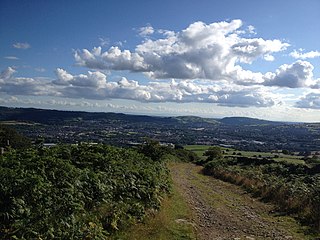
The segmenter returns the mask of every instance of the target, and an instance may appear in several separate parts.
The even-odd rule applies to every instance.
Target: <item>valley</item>
[[[156,117],[140,115],[131,115],[116,113],[98,113],[63,111],[36,109],[13,108],[0,107],[0,123],[4,124],[8,124],[13,127],[19,132],[33,140],[41,139],[46,143],[71,143],[86,142],[110,144],[120,146],[127,146],[144,143],[146,138],[154,139],[165,144],[190,145],[194,144],[203,145],[217,145],[231,147],[238,150],[251,151],[262,151],[281,150],[285,149],[289,151],[302,152],[318,151],[320,144],[320,123],[291,123],[267,121],[258,119],[234,117],[219,119],[210,119],[191,116],[173,117]]]

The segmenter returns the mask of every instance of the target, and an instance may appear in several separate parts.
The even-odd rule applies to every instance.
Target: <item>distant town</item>
[[[193,116],[171,117],[157,117],[138,115],[130,115],[115,113],[96,113],[64,111],[20,108],[14,108],[0,107],[0,119],[1,123],[12,127],[22,134],[30,138],[34,141],[39,140],[43,141],[46,145],[61,143],[77,143],[81,142],[96,143],[102,143],[120,146],[134,145],[145,142],[147,138],[156,140],[164,144],[185,145],[219,145],[225,147],[231,147],[238,150],[257,151],[287,150],[293,152],[302,152],[319,151],[320,141],[320,123],[291,123],[267,121],[258,119],[238,117],[232,117],[220,119],[216,119],[202,118]]]

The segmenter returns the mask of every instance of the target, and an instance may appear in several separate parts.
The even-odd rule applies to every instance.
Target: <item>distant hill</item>
[[[110,120],[115,120],[133,122],[149,122],[167,124],[171,123],[175,123],[178,121],[176,119],[168,117],[156,117],[141,115],[133,115],[120,113],[116,113],[108,112],[110,113],[96,112],[70,111],[50,110],[30,108],[16,108],[0,107],[0,121],[20,121],[33,122],[47,124],[58,124],[64,121],[70,121],[93,120],[101,120],[105,119]]]
[[[143,143],[146,137],[152,139],[165,143],[171,143],[183,145],[192,145],[196,144],[207,145],[231,145],[240,150],[255,151],[270,151],[276,149],[281,150],[285,149],[291,151],[299,152],[304,151],[319,151],[320,141],[320,123],[297,123],[277,122],[245,117],[228,117],[220,119],[205,118],[194,116],[162,117],[116,113],[87,112],[79,111],[67,111],[49,110],[30,108],[16,108],[0,107],[0,124],[9,125],[18,132],[28,137],[32,140],[36,140],[40,137],[49,143],[66,143],[89,142],[103,143],[112,145],[125,146],[138,143]]]
[[[284,124],[283,122],[279,122],[264,120],[254,118],[242,117],[226,117],[219,120],[217,120],[221,123],[231,125],[280,125]]]
[[[220,124],[220,122],[214,119],[210,118],[203,118],[196,116],[178,116],[180,117],[175,117],[179,122],[184,123],[203,123],[216,124]]]
[[[107,112],[109,113],[97,112],[72,111],[50,110],[31,108],[16,108],[0,107],[0,121],[18,121],[39,123],[46,124],[60,124],[67,121],[96,120],[109,120],[136,123],[150,123],[168,125],[182,124],[191,127],[204,127],[223,124],[232,125],[279,125],[284,123],[245,117],[226,117],[221,119],[205,118],[194,116],[164,117],[160,117],[141,115],[136,115]]]

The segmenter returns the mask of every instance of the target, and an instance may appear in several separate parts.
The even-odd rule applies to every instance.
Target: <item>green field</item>
[[[207,158],[203,156],[203,153],[211,146],[205,145],[187,145],[183,147],[186,149],[194,152],[201,158]]]
[[[270,152],[259,152],[243,151],[239,151],[231,148],[227,148],[221,147],[222,150],[224,150],[224,156],[228,157],[229,156],[235,156],[252,157],[267,158],[271,158],[276,161],[284,161],[290,163],[301,164],[305,164],[305,161],[300,159],[303,158],[300,156],[284,154],[279,152],[272,153]],[[191,151],[195,152],[199,157],[204,158],[203,154],[206,150],[210,148],[212,146],[206,145],[185,145],[184,148]]]

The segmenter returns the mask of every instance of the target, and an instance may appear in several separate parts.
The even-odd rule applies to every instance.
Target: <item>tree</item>
[[[157,161],[160,160],[165,153],[165,148],[161,146],[159,142],[155,140],[148,139],[145,144],[144,144],[140,147],[139,152],[144,154],[145,156],[149,157],[153,160]]]
[[[284,149],[283,148],[282,153],[288,155],[286,154],[290,154],[290,152],[288,150]]]
[[[174,149],[177,149],[175,150],[180,149],[184,149],[183,145],[175,144]]]
[[[27,138],[18,133],[15,129],[2,125],[0,125],[0,147],[4,147],[5,148],[9,147],[9,146],[17,149],[22,148],[27,148],[31,146],[31,142],[30,139]]]
[[[208,150],[204,152],[203,156],[207,156],[207,161],[211,161],[215,159],[219,159],[223,157],[223,155],[222,151],[220,147],[214,146],[215,147],[210,147]]]

